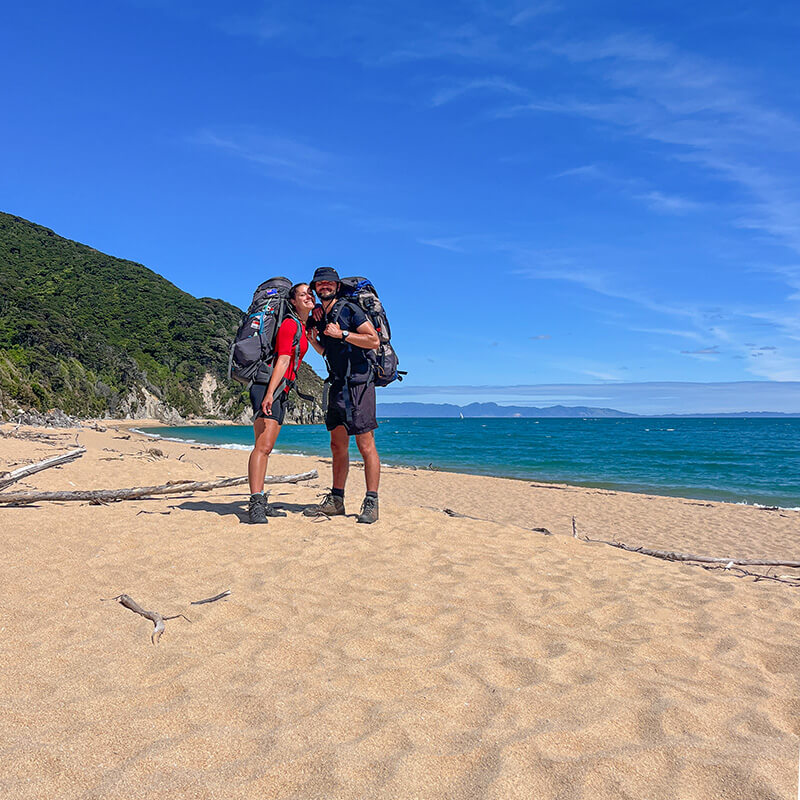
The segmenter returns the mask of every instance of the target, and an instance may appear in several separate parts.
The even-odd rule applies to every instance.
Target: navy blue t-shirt
[[[350,378],[353,383],[366,382],[369,377],[371,365],[367,355],[368,351],[355,345],[350,345],[339,339],[326,336],[322,333],[330,320],[326,313],[317,325],[321,334],[320,341],[325,350],[325,355],[333,379],[343,379],[347,371],[348,357],[350,361]],[[355,332],[368,318],[361,309],[350,303],[345,303],[338,317],[338,324],[343,331]],[[335,305],[330,310],[335,310]]]

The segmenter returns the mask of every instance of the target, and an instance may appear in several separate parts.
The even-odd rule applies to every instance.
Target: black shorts
[[[330,390],[325,422],[327,430],[331,431],[340,425],[344,425],[349,435],[357,435],[369,432],[377,428],[375,383],[370,382],[362,384],[351,384],[350,391],[352,422],[348,425],[345,401],[345,393],[348,389],[343,385],[333,384]]]
[[[262,403],[268,387],[267,384],[259,383],[253,383],[250,388],[250,399],[254,416],[254,420],[260,417],[277,421],[279,425],[282,425],[285,417],[288,394],[282,386],[276,398],[275,396],[272,406],[272,413],[269,415],[265,415],[261,408]]]

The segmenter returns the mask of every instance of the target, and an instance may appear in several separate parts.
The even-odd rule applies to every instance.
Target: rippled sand
[[[777,511],[426,471],[387,469],[381,492],[381,522],[358,526],[352,517],[313,522],[298,513],[328,483],[329,465],[314,458],[274,457],[272,473],[320,468],[321,480],[272,491],[289,515],[258,528],[244,524],[244,488],[96,506],[74,503],[0,509],[0,689],[0,795],[10,798],[465,798],[794,798],[797,794],[800,694],[800,590],[666,562],[571,538],[572,516],[581,535],[713,555],[800,559],[800,512]],[[78,462],[33,476],[23,485],[43,489],[130,486],[243,474],[246,453],[150,440],[111,429],[78,434],[90,451]],[[50,455],[75,441],[75,430],[50,443],[0,437],[0,470]],[[147,608],[191,618],[170,620],[159,646],[150,645],[151,623],[106,598],[125,592]],[[363,473],[353,465],[347,510],[357,511],[363,491]],[[227,589],[231,598],[207,606],[188,603]],[[153,459],[145,452],[154,446],[168,457]],[[447,516],[444,507],[479,519]]]

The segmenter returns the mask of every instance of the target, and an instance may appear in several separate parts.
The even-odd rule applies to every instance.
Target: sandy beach
[[[101,505],[51,503],[0,508],[0,684],[5,705],[0,720],[0,795],[9,798],[157,799],[256,798],[526,798],[676,798],[795,798],[797,794],[800,705],[800,589],[656,559],[572,538],[572,517],[583,536],[705,555],[800,560],[800,512],[399,468],[384,470],[380,523],[357,526],[353,517],[316,521],[298,513],[328,486],[330,465],[323,458],[273,456],[272,475],[319,469],[319,480],[274,487],[270,498],[288,512],[265,527],[245,525],[246,487]],[[0,473],[84,444],[87,454],[71,464],[28,477],[13,488],[43,490],[139,486],[245,474],[245,452],[148,439],[124,424],[104,422],[107,430],[18,430],[50,439],[20,438],[0,426]],[[159,645],[150,644],[152,623],[107,598],[126,592],[146,609],[190,618],[169,620]],[[363,473],[354,463],[348,489],[347,512],[357,512],[363,493]],[[230,589],[230,597],[204,606],[189,603]]]

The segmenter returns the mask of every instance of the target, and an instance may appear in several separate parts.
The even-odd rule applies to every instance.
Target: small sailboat
[[[460,419],[462,419],[463,421],[464,417],[463,412],[459,412],[460,414]]]

